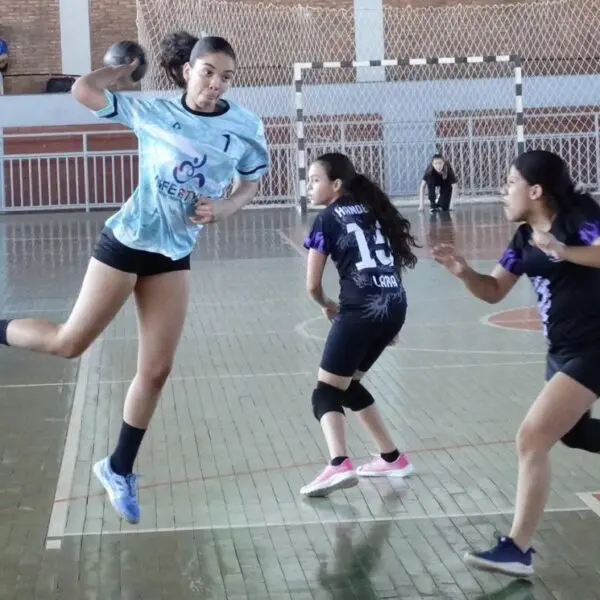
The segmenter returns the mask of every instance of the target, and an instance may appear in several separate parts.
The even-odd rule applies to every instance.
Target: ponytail
[[[163,39],[160,44],[159,65],[165,72],[170,81],[180,88],[185,89],[187,84],[183,75],[183,67],[190,59],[193,50],[199,40],[200,39],[184,31],[178,31],[166,35]]]
[[[591,194],[578,189],[574,185],[569,191],[567,199],[563,206],[561,206],[559,201],[559,209],[568,211],[574,209],[590,218],[600,219],[600,206]]]
[[[410,222],[401,215],[391,201],[387,194],[376,184],[364,175],[358,173],[349,181],[348,190],[355,200],[362,202],[369,211],[373,222],[379,222],[383,235],[389,242],[393,256],[400,269],[405,268],[414,268],[417,262],[417,257],[413,254],[411,247],[420,247],[410,231],[411,227]]]
[[[549,206],[559,213],[566,214],[571,214],[576,213],[586,217],[596,219],[600,218],[600,206],[596,200],[588,193],[577,187],[570,178],[563,181],[564,185],[558,186],[551,194],[544,190],[545,199]]]

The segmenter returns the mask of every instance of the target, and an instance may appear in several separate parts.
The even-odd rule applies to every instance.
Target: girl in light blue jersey
[[[269,158],[262,121],[256,115],[222,98],[232,82],[236,66],[235,52],[226,40],[216,37],[196,38],[182,31],[169,35],[162,43],[160,64],[171,80],[186,92],[175,98],[145,98],[108,91],[130,77],[138,64],[101,68],[78,79],[71,90],[75,99],[103,119],[130,127],[139,139],[139,186],[119,211],[108,219],[92,256],[75,307],[65,323],[57,324],[41,319],[0,320],[0,343],[68,358],[79,357],[115,317],[130,295],[134,293],[139,322],[138,370],[126,396],[121,431],[114,453],[94,465],[94,472],[105,488],[116,511],[130,523],[139,523],[140,513],[133,465],[163,387],[170,372],[188,308],[190,255],[202,227],[232,215],[256,195],[260,179],[268,172]],[[227,199],[222,199],[234,178],[235,183]]]

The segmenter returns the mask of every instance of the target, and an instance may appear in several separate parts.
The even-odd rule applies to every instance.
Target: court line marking
[[[246,331],[242,330],[203,332],[192,331],[188,333],[184,332],[181,340],[188,340],[200,338],[222,337],[251,336],[290,334],[297,334],[296,325],[294,328],[273,330],[275,329],[250,330]],[[475,325],[474,320],[454,321],[435,323],[409,323],[403,329],[403,331],[437,328],[437,329]],[[107,334],[103,334],[99,339],[109,342],[118,341],[139,341],[139,336],[128,335],[120,336],[111,336]],[[510,322],[530,322],[530,320],[513,320]]]
[[[308,255],[308,251],[300,247],[297,243],[281,230],[277,230],[278,235],[281,237],[282,241],[293,249],[300,257],[304,258]]]
[[[259,299],[259,298],[240,301],[231,300],[215,301],[206,301],[190,302],[189,307],[189,314],[193,314],[193,308],[219,307],[217,308],[246,307],[250,305],[280,304],[284,303],[297,302],[305,305],[309,297],[298,294],[287,296],[282,296],[274,298]],[[2,309],[2,314],[14,314],[18,315],[52,313],[63,313],[72,311],[73,305],[65,307],[48,309],[42,308],[31,308],[27,309],[13,308],[6,308]],[[461,294],[452,294],[443,296],[443,300],[451,300],[472,299],[472,296]],[[419,304],[430,303],[440,303],[440,298],[424,298],[419,300]],[[127,315],[127,304],[120,315]],[[464,324],[474,323],[472,321],[465,321]],[[464,322],[452,322],[457,325]]]
[[[219,474],[172,480],[161,481],[149,484],[142,484],[138,486],[139,491],[150,490],[177,485],[185,485],[190,483],[211,481],[229,477],[242,477],[284,471],[291,468],[298,469],[314,468],[322,466],[322,462],[297,463],[293,465],[272,467],[245,471],[237,471],[228,476]],[[495,440],[470,444],[465,443],[442,446],[433,446],[421,448],[409,448],[404,451],[410,455],[416,455],[429,453],[452,452],[475,448],[486,448],[492,446],[505,446],[515,444],[514,438],[506,440]],[[92,497],[105,496],[105,491],[102,489],[96,492],[78,496],[73,496],[56,499],[54,503],[87,500]],[[355,456],[356,461],[365,461],[371,459],[372,455],[367,456]]]
[[[257,299],[221,301],[198,301],[189,303],[189,308],[197,307],[218,306],[216,307],[245,306],[249,304],[265,304],[286,302],[298,300],[298,295],[264,299],[255,298]],[[25,309],[18,307],[4,307],[2,310],[3,314],[55,313],[68,312],[72,310],[73,304],[64,307],[46,308],[29,308]],[[129,300],[125,306],[129,305]]]
[[[447,446],[431,447],[408,450],[411,454],[431,452],[440,452],[468,448],[512,444],[515,440],[496,440],[475,444],[458,444]],[[143,533],[144,530],[135,529],[130,531],[94,532],[79,533],[75,532],[64,532],[60,538],[47,539],[46,550],[62,549],[62,538],[67,537],[73,537],[83,535],[97,535],[127,533]],[[241,525],[231,526],[227,525],[217,526],[192,526],[180,529],[170,528],[164,528],[165,532],[220,528],[224,529],[275,526],[292,526],[294,523],[279,522],[271,524],[262,523],[251,525]],[[199,477],[191,479],[166,481],[140,486],[140,491],[154,489],[181,484],[188,484],[193,481],[202,481],[220,479],[221,474],[207,477]],[[443,518],[458,518],[470,515],[465,513],[430,515],[401,515],[390,520],[404,520],[418,518],[432,519]],[[68,503],[80,500],[88,500],[93,497],[100,497],[106,494],[101,490],[96,493],[73,497],[55,498],[55,504],[61,503],[68,507]],[[269,472],[282,469],[278,467],[271,469],[261,469],[253,471],[233,473],[234,477],[251,476],[257,473]],[[489,513],[474,513],[470,516],[480,516],[499,514],[512,514],[513,509],[507,509],[503,511],[497,511]],[[575,511],[583,511],[588,510],[584,505],[578,508],[572,507],[565,509],[548,509],[549,512],[570,510]],[[314,466],[313,462],[295,465],[294,468],[305,468]],[[310,522],[295,523],[297,525],[323,524],[323,520]],[[159,532],[162,530],[150,529],[145,532]],[[372,522],[373,519],[365,518],[365,522]],[[338,523],[340,520],[332,520],[331,523]],[[351,520],[347,522],[355,522]]]
[[[514,351],[502,350],[473,350],[449,348],[423,348],[397,345],[389,347],[396,351],[419,352],[436,352],[462,354],[488,355],[508,355],[531,356],[545,356],[545,352],[539,351],[535,352],[515,350]],[[295,326],[295,330],[300,336],[322,342],[326,339],[318,336],[306,330],[308,325],[319,320],[325,320],[323,316],[318,316],[302,321]]]
[[[280,296],[263,300],[259,299],[250,299],[246,301],[229,301],[225,300],[221,302],[216,301],[214,302],[208,301],[191,303],[190,307],[196,306],[200,307],[213,306],[219,307],[246,306],[256,304],[260,305],[267,304],[280,304],[286,302],[299,302],[303,304],[310,303],[313,307],[314,305],[308,296],[301,294],[295,294],[290,296]],[[438,303],[442,300],[474,300],[472,295],[464,294],[451,294],[445,295],[441,298],[419,298],[419,305],[427,303]]]
[[[54,387],[67,386],[71,386],[76,385],[76,382],[46,382],[44,383],[15,384],[1,384],[0,389],[10,389],[31,388]]]
[[[66,436],[55,493],[55,500],[48,525],[46,547],[48,549],[60,549],[61,545],[60,539],[64,536],[67,521],[69,502],[57,503],[56,500],[62,497],[67,497],[71,491],[76,465],[83,419],[85,400],[89,382],[92,349],[84,353],[80,360]]]
[[[140,485],[139,490],[151,490],[178,485],[188,485],[189,483],[219,480],[223,477],[244,477],[286,470],[290,468],[303,469],[318,467],[321,463],[313,462],[299,463],[291,466],[281,466],[245,471],[236,471],[230,475],[223,475],[219,474],[194,477],[183,479],[173,479]],[[485,448],[491,446],[506,446],[514,444],[514,438],[506,440],[491,440],[486,442],[454,444],[442,446],[427,446],[423,448],[410,448],[405,451],[409,454],[420,454],[446,452],[454,452],[471,448]],[[99,498],[105,496],[105,491],[101,489],[91,493],[84,494],[77,496],[68,496],[55,499],[53,504],[75,502],[92,498]],[[19,512],[23,507],[15,507],[0,508],[0,514],[10,514]],[[356,461],[368,460],[370,456],[356,456]]]
[[[600,494],[600,490],[599,492],[582,492],[576,494],[589,508],[593,512],[600,517],[600,502],[595,496]]]
[[[370,373],[377,372],[385,373],[403,371],[413,371],[443,369],[470,369],[482,367],[501,367],[545,364],[544,360],[538,360],[534,361],[523,361],[499,362],[468,364],[460,363],[460,364],[404,366],[396,366],[388,368],[375,367],[369,371]],[[309,371],[285,372],[255,373],[239,374],[208,375],[188,376],[171,376],[168,380],[177,381],[191,381],[196,380],[203,381],[208,380],[231,379],[265,378],[278,377],[301,376],[316,376],[317,369]],[[106,385],[113,384],[129,384],[131,379],[124,380],[98,380],[98,384]]]
[[[478,319],[479,323],[493,328],[497,328],[506,331],[513,331],[538,334],[538,336],[542,334],[541,330],[525,329],[520,329],[494,323],[489,320],[496,316],[504,314],[508,312],[522,310],[535,310],[535,306],[526,306],[522,307],[509,308],[484,315]],[[539,323],[539,319],[514,319],[509,322],[512,323],[533,323],[531,322]]]
[[[506,440],[491,440],[486,442],[453,444],[441,446],[430,446],[419,448],[410,448],[405,451],[410,454],[416,454],[447,452],[471,448],[480,448],[492,446],[504,446],[514,444],[514,438]],[[187,485],[191,482],[203,482],[221,479],[223,477],[231,477],[217,474],[190,478],[161,481],[149,484],[143,484],[139,485],[139,490],[151,490],[178,485]],[[71,496],[55,499],[53,504],[75,502],[105,496],[105,490],[99,490],[94,492],[77,496]],[[256,469],[249,471],[237,471],[230,476],[238,477],[251,476],[258,474],[270,473],[289,469],[289,466],[278,466],[261,469]],[[0,514],[12,514],[18,512],[24,508],[15,506],[0,509]],[[300,469],[317,467],[320,463],[314,462],[294,464],[293,468]],[[356,459],[360,461],[369,459],[371,456],[357,456]],[[55,546],[57,539],[48,542],[49,549]],[[28,510],[35,510],[35,508],[28,507]]]
[[[360,517],[352,519],[345,518],[296,521],[270,521],[242,524],[225,524],[177,526],[161,528],[146,528],[105,531],[100,530],[80,532],[66,532],[63,537],[75,537],[121,535],[188,532],[195,531],[234,530],[280,527],[303,527],[321,525],[336,525],[360,523],[367,524],[381,522],[392,522],[472,518],[502,516],[515,514],[514,507],[503,510],[465,513],[430,514],[418,515],[394,515],[383,517]],[[591,510],[583,505],[577,507],[549,508],[545,510],[544,514],[579,512],[587,512]]]
[[[25,314],[48,313],[55,313],[68,312],[72,310],[71,306],[63,308],[31,308],[27,309],[13,308],[15,309],[9,308],[3,310],[3,314]]]
[[[502,367],[545,364],[544,360],[535,360],[531,361],[518,361],[469,364],[459,363],[454,364],[434,365],[397,366],[388,368],[375,367],[369,372],[382,372],[415,371],[437,369],[458,369],[473,368]],[[168,381],[199,381],[229,379],[264,378],[298,376],[315,376],[316,371],[279,372],[202,375],[190,376],[170,376]],[[77,380],[73,382],[56,382],[29,384],[12,384],[0,385],[0,389],[13,389],[39,387],[78,386]],[[125,384],[131,383],[132,378],[119,380],[97,380],[98,385]]]
[[[400,365],[388,368],[375,367],[369,372],[382,372],[415,371],[437,369],[456,369],[473,368],[502,367],[545,364],[544,360],[534,360],[530,361],[516,361],[469,364],[460,363],[448,364],[404,366]],[[316,370],[310,371],[282,372],[202,375],[188,376],[169,376],[169,381],[197,381],[228,379],[264,378],[298,376],[315,376]],[[28,384],[8,384],[0,385],[0,389],[13,389],[26,388],[72,386],[79,386],[77,381],[69,382],[55,382]],[[132,378],[118,380],[97,380],[98,385],[125,384],[131,383]]]
[[[227,332],[223,331],[200,333],[192,331],[188,334],[183,334],[180,340],[188,340],[200,338],[236,336],[242,337],[247,336],[276,335],[283,334],[291,334],[295,333],[294,329],[278,330],[268,330],[255,331],[233,331]],[[111,336],[103,335],[101,339],[106,342],[121,341],[138,341],[140,336]]]

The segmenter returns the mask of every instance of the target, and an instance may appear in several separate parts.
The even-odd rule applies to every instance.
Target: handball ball
[[[104,57],[104,66],[119,66],[130,63],[137,58],[139,59],[139,65],[131,75],[132,80],[136,82],[143,78],[147,69],[147,64],[145,52],[141,45],[133,41],[121,41],[111,46],[106,53]]]

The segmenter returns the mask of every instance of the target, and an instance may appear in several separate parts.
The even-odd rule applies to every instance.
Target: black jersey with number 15
[[[345,198],[341,198],[327,207],[316,217],[311,230],[304,242],[304,247],[330,256],[336,266],[340,280],[340,290],[339,303],[341,312],[352,312],[359,318],[378,321],[393,318],[396,311],[404,309],[406,298],[399,270],[395,265],[388,241],[383,237],[379,224],[374,221],[363,204]]]

